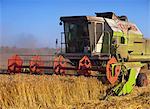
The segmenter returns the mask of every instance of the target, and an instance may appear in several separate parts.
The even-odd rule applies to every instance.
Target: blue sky
[[[150,38],[150,0],[0,0],[0,45],[8,46],[27,47],[55,47],[55,40],[56,38],[60,39],[60,34],[63,30],[63,26],[59,26],[59,20],[60,16],[82,15],[96,15],[93,13],[98,12],[103,12],[112,11],[116,13],[118,15],[127,15],[129,20],[130,21],[135,23],[140,29],[145,36]]]

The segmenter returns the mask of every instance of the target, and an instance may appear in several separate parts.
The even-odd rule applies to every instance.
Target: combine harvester
[[[141,73],[144,66],[150,67],[150,40],[144,39],[142,34],[136,25],[128,21],[127,16],[117,16],[111,12],[107,12],[105,13],[96,13],[96,16],[81,16],[61,17],[60,20],[61,20],[60,25],[64,24],[64,32],[61,33],[61,53],[54,55],[14,55],[8,59],[8,71],[11,75],[11,73],[18,73],[22,72],[23,73],[27,71],[31,73],[38,73],[42,74],[46,72],[53,72],[58,75],[72,75],[76,76],[83,75],[87,77],[92,76],[99,77],[103,83],[109,82],[113,87],[113,92],[117,95],[124,95],[130,93],[135,85],[140,86],[144,86],[148,84],[146,73]]]

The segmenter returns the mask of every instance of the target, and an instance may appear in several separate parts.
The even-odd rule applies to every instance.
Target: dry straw
[[[66,76],[68,77],[60,76],[38,75],[0,75],[1,79],[0,84],[0,107],[5,108],[33,108],[37,109],[38,108],[55,108],[67,106],[70,107],[70,105],[84,102],[90,100],[98,100],[100,95],[100,92],[104,94],[105,90],[104,86],[102,89],[102,84],[96,78],[92,78],[80,77],[74,77]]]
[[[90,77],[90,78],[80,76],[80,77],[63,76],[59,76],[53,75],[54,76],[46,75],[25,75],[21,74],[19,75],[0,75],[0,109],[94,109],[92,108],[99,109],[149,109],[150,105],[150,85],[146,87],[141,88],[135,87],[132,93],[126,96],[118,97],[114,96],[109,98],[108,101],[100,100],[98,99],[106,94],[106,90],[109,86],[105,85],[101,85],[103,84],[95,78]]]

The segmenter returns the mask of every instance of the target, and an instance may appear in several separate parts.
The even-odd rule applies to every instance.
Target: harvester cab
[[[71,17],[61,17],[60,20],[63,21],[64,25],[64,29],[65,41],[65,47],[66,53],[72,53],[85,54],[85,53],[93,55],[100,53],[106,53],[110,54],[110,39],[111,34],[107,31],[105,29],[105,21],[103,18],[91,16],[73,16]],[[105,36],[106,38],[103,37]]]

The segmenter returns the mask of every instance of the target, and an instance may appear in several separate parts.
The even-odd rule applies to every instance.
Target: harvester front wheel
[[[145,73],[139,73],[139,74],[136,81],[136,85],[140,87],[148,85],[148,81],[147,76]]]

